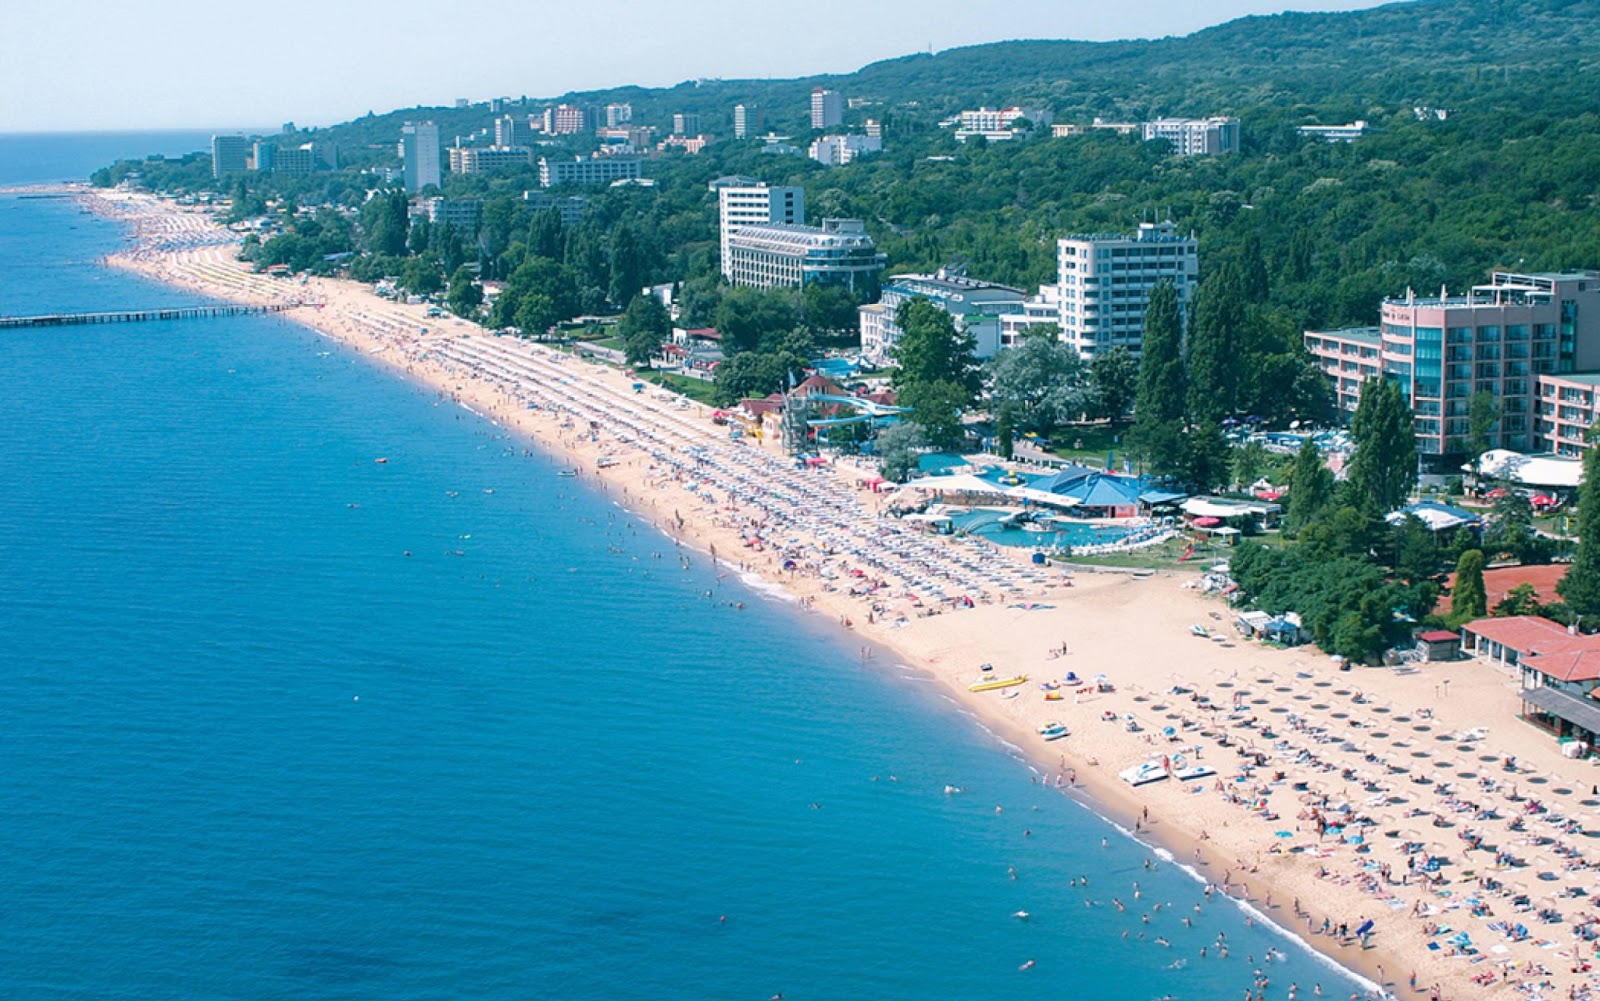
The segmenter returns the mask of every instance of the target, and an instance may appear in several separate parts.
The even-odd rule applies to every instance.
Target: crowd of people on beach
[[[1137,791],[1175,825],[1204,797],[1223,803],[1230,823],[1197,831],[1196,867],[1225,869],[1205,891],[1250,901],[1275,920],[1284,907],[1263,890],[1300,874],[1313,879],[1282,922],[1334,952],[1384,946],[1415,933],[1420,968],[1403,982],[1414,997],[1513,996],[1529,999],[1600,999],[1592,966],[1600,950],[1600,909],[1593,906],[1595,853],[1587,848],[1600,790],[1534,767],[1480,730],[1443,728],[1428,707],[1405,708],[1351,684],[1330,668],[1184,679],[1167,691],[1131,686],[1048,703],[1077,733],[1116,732],[1116,740],[1070,740],[1055,787],[1076,788],[1075,766],[1113,772],[1161,747],[1216,765],[1212,782],[1167,781]],[[259,275],[233,258],[238,237],[199,212],[96,196],[89,204],[135,222],[139,238],[128,263],[159,278],[247,302],[313,303],[344,295],[336,307],[307,318],[386,362],[434,383],[452,401],[490,401],[506,430],[538,433],[573,456],[571,473],[607,483],[607,468],[626,467],[612,496],[682,539],[697,538],[726,569],[804,583],[802,605],[829,604],[843,625],[908,626],[915,618],[977,607],[1050,608],[1027,599],[1068,594],[1062,574],[975,538],[933,538],[888,515],[860,473],[803,464],[759,444],[732,441],[693,404],[539,344],[494,335],[458,320],[424,321],[416,309],[328,284]],[[1094,728],[1136,712],[1164,715],[1171,725],[1135,735]],[[1250,999],[1305,993],[1271,981],[1251,957]],[[1153,903],[1128,931],[1169,949],[1172,935],[1158,934]],[[1120,896],[1096,900],[1083,880],[1083,905],[1135,912]],[[1225,942],[1207,944],[1205,959],[1227,957]],[[1063,641],[1038,659],[1069,657]],[[1139,818],[1134,833],[1151,837],[1149,817]],[[1233,855],[1214,858],[1223,842]]]

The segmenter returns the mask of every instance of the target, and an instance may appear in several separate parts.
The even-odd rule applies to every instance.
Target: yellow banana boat
[[[1028,675],[1021,675],[1016,677],[987,680],[969,685],[969,692],[979,692],[1003,689],[1023,685],[1028,679]]]

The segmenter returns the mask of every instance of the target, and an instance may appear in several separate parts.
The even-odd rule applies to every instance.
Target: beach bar
[[[1586,750],[1593,746],[1600,731],[1600,704],[1595,697],[1600,684],[1600,636],[1579,634],[1551,620],[1535,615],[1474,620],[1463,627],[1462,635],[1470,652],[1517,671],[1521,682],[1522,718],[1561,738],[1581,742]]]

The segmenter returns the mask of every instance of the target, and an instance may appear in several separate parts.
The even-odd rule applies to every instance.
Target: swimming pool
[[[951,517],[952,524],[957,532],[968,532],[1000,545],[1024,547],[1051,547],[1062,546],[1079,547],[1110,544],[1126,538],[1131,532],[1125,527],[1059,519],[1042,519],[1026,528],[1013,525],[1010,517],[1016,513],[997,509],[978,508]]]

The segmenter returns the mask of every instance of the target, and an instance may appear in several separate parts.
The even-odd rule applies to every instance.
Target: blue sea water
[[[910,672],[862,657],[846,635],[719,574],[697,554],[680,570],[672,541],[478,418],[373,368],[288,320],[251,318],[0,332],[0,912],[0,998],[745,999],[1236,998],[1270,946],[1289,954],[1272,968],[1273,998],[1294,982],[1348,994],[1350,981],[1227,903],[1204,904],[1191,930],[1178,921],[1203,899],[1197,884],[1084,808],[1035,784],[1023,763]],[[0,197],[0,315],[183,302],[187,296],[97,265],[121,234],[68,202]],[[102,138],[58,137],[52,160],[86,171],[109,158]],[[1140,881],[1145,902],[1171,902],[1147,925],[1106,905]],[[31,178],[0,136],[0,184]],[[1198,957],[1223,931],[1233,958]]]

